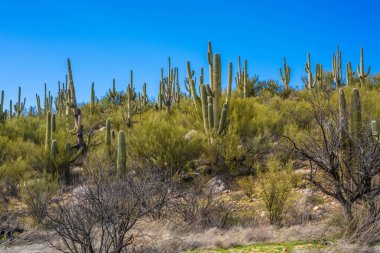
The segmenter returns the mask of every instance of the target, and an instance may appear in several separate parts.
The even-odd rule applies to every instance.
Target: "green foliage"
[[[151,112],[147,114],[143,124],[136,125],[130,132],[127,137],[128,155],[131,162],[136,166],[148,165],[159,169],[174,173],[183,169],[186,163],[198,157],[201,153],[203,149],[203,141],[199,136],[194,136],[189,139],[185,139],[185,135],[191,130],[191,124],[185,120],[184,116],[176,114],[175,117],[162,112],[158,113]],[[181,121],[186,121],[182,123]]]
[[[267,162],[266,166],[267,170],[266,172],[258,171],[259,195],[262,199],[265,205],[266,210],[268,218],[271,224],[281,225],[287,208],[291,199],[292,194],[294,173],[291,162],[284,168],[278,160],[271,157]]]
[[[254,178],[251,174],[250,176],[248,176],[237,179],[237,183],[241,189],[248,198],[251,198],[255,192],[255,183]]]
[[[48,206],[49,202],[54,195],[58,191],[59,187],[56,181],[49,181],[42,179],[32,179],[24,184],[21,190],[21,196],[23,201],[26,205],[31,216],[37,223],[41,223],[46,216],[48,210]]]

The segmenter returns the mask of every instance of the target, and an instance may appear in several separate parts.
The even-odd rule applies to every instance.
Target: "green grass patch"
[[[309,252],[311,250],[315,250],[317,251],[325,248],[327,246],[323,242],[315,241],[291,241],[293,242],[271,243],[256,243],[242,246],[238,246],[227,249],[222,248],[209,250],[199,250],[187,251],[187,253],[193,253],[197,252],[206,253],[238,253],[259,252],[269,252],[273,253],[282,252],[290,252],[294,250],[305,250],[305,252]]]

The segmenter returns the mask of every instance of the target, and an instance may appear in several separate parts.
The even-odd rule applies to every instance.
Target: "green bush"
[[[248,198],[251,198],[255,192],[255,185],[254,178],[251,174],[250,176],[242,177],[238,179],[237,178],[237,183],[241,189]]]
[[[197,132],[191,137],[186,140],[185,135],[190,132],[193,128],[186,128],[182,122],[184,115],[178,118],[172,117],[164,111],[158,113],[153,112],[149,114],[151,117],[146,117],[143,123],[135,125],[128,134],[127,139],[127,153],[130,163],[136,166],[150,166],[173,173],[182,170],[187,162],[192,160],[198,158],[202,151],[204,142],[203,135]]]
[[[276,158],[270,158],[267,162],[266,166],[268,171],[262,172],[258,169],[259,195],[263,201],[267,212],[268,218],[271,224],[281,225],[287,208],[289,206],[292,194],[294,173],[292,168],[292,164],[289,164],[284,168]]]

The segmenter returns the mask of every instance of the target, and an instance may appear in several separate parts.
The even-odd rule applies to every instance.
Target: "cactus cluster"
[[[168,113],[170,113],[172,104],[181,102],[180,101],[180,87],[178,79],[178,68],[176,67],[172,68],[171,65],[170,56],[168,59],[168,76],[164,77],[164,71],[162,67],[161,72],[161,78],[159,86],[158,103],[158,109],[162,109],[163,104],[165,106]]]
[[[222,98],[221,95],[222,86],[221,83],[221,65],[220,54],[216,53],[214,56],[213,60],[209,60],[212,55],[211,43],[209,41],[209,49],[208,53],[209,65],[210,63],[209,69],[213,71],[210,76],[211,85],[200,83],[201,96],[202,114],[203,118],[204,128],[207,135],[211,136],[215,133],[218,135],[222,135],[226,132],[228,120],[227,119],[227,102],[220,106]]]
[[[283,72],[281,68],[279,68],[280,76],[281,79],[284,86],[284,89],[287,91],[289,89],[290,77],[291,70],[289,66],[287,65],[286,61],[286,57],[284,57],[283,66]]]
[[[371,67],[368,67],[367,73],[366,71],[365,73],[364,60],[364,50],[365,49],[361,48],[360,53],[360,65],[357,66],[357,72],[360,82],[360,83],[362,87],[365,86],[365,81],[367,77],[368,77],[370,73]]]
[[[339,50],[339,46],[337,46],[337,55],[333,54],[332,59],[332,73],[333,77],[336,87],[340,87],[341,86],[342,74],[342,68],[341,51]]]
[[[238,57],[238,71],[235,78],[235,82],[239,91],[239,93],[241,97],[245,98],[248,96],[247,92],[248,74],[247,69],[248,61],[246,60],[244,60],[244,67],[242,72],[241,67],[241,60],[239,55]],[[209,58],[209,65],[211,60],[210,59],[210,55]],[[211,46],[210,45],[209,50],[211,50]]]
[[[347,105],[344,90],[341,88],[339,91],[339,159],[342,167],[345,171],[350,170],[354,171],[357,167],[359,162],[359,151],[357,147],[361,140],[363,132],[362,125],[362,115],[360,94],[358,88],[353,88],[351,96],[351,117],[347,110]],[[377,127],[374,131],[374,129],[376,122],[371,124],[373,132],[376,131],[377,136]]]
[[[14,106],[15,113],[17,114],[17,117],[20,117],[24,111],[26,102],[26,98],[25,97],[23,102],[21,102],[21,88],[19,85],[18,92],[18,101]]]

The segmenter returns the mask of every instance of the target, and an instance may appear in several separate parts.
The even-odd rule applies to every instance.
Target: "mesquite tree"
[[[285,136],[289,142],[291,149],[298,158],[309,162],[309,172],[307,178],[310,183],[325,194],[337,200],[340,204],[348,221],[352,221],[354,217],[353,210],[353,205],[362,205],[372,215],[373,219],[379,218],[380,208],[376,206],[375,202],[378,198],[380,194],[380,183],[376,179],[380,174],[380,148],[378,140],[371,130],[370,124],[364,124],[362,117],[362,111],[359,91],[353,88],[351,102],[351,109],[347,106],[344,92],[341,88],[339,91],[339,107],[332,105],[330,99],[317,94],[311,101],[311,112],[315,121],[315,128],[311,130],[308,136],[302,141],[297,140],[293,137]]]

